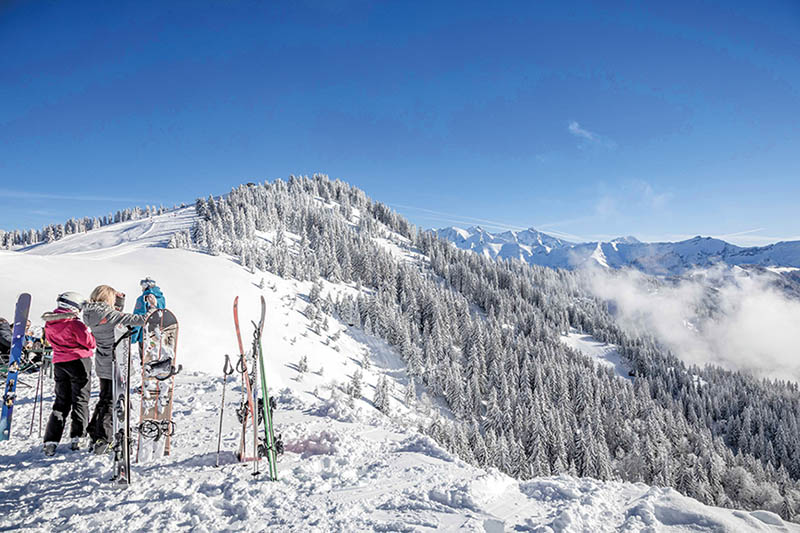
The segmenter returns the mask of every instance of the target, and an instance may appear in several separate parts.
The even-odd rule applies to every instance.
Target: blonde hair
[[[102,302],[106,303],[113,308],[116,298],[116,291],[111,287],[107,285],[99,285],[91,292],[90,297],[90,301],[95,302]]]

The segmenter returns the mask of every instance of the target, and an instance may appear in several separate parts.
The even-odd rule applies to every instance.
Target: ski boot
[[[102,439],[98,439],[95,443],[91,451],[96,455],[102,455],[106,454],[109,450],[110,446],[108,442]]]

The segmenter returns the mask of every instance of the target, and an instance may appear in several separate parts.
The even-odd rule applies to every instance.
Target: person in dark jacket
[[[112,433],[113,415],[112,411],[113,397],[113,352],[117,326],[144,326],[147,315],[136,315],[122,312],[115,308],[120,293],[108,285],[100,285],[92,291],[89,302],[83,307],[83,319],[92,332],[96,340],[95,367],[100,383],[100,395],[88,427],[88,432],[92,442],[92,450],[97,454],[102,454],[107,451],[113,437]]]
[[[4,318],[0,318],[0,354],[9,354],[12,342],[12,330],[11,326],[8,321]],[[7,359],[3,359],[4,361]]]
[[[49,320],[45,326],[45,335],[52,347],[55,385],[55,401],[44,435],[44,453],[49,456],[54,455],[57,446],[62,437],[66,419],[71,412],[71,448],[76,451],[80,446],[80,439],[84,436],[88,417],[88,407],[91,385],[91,360],[96,343],[90,329],[77,317],[86,300],[77,292],[67,292],[60,295],[57,300],[58,307],[53,313],[59,315],[63,314],[64,318]]]
[[[147,315],[153,308],[165,309],[165,299],[162,292],[151,277],[147,277],[139,282],[143,292],[137,299],[132,313],[136,315]],[[132,337],[132,343],[142,343],[142,327],[136,327]]]

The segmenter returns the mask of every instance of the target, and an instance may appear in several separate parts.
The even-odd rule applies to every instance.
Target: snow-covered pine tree
[[[353,374],[347,388],[348,395],[355,399],[360,399],[362,395],[362,383],[363,375],[360,370],[356,370]]]
[[[390,385],[386,377],[382,375],[379,378],[375,388],[375,393],[373,401],[376,408],[385,414],[390,414]]]

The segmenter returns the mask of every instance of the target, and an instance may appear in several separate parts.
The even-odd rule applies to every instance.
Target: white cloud
[[[594,209],[596,214],[601,217],[608,217],[617,216],[619,213],[617,209],[617,200],[612,194],[605,194],[600,196],[595,203]]]
[[[584,140],[593,145],[600,146],[612,150],[616,148],[616,144],[613,140],[588,130],[583,127],[576,121],[570,121],[568,125],[568,131],[574,136]]]
[[[758,376],[800,381],[800,360],[798,356],[796,327],[800,320],[800,302],[787,296],[772,286],[767,275],[756,275],[739,270],[713,269],[695,271],[689,278],[674,284],[654,284],[651,278],[637,271],[610,271],[591,270],[588,277],[591,290],[599,297],[616,303],[619,321],[628,328],[652,334],[684,362],[701,366],[708,363],[717,364],[729,369],[750,372]]]
[[[746,235],[756,233],[764,230],[764,228],[757,228],[755,229],[747,230],[721,235],[716,236],[716,238],[723,239]]]
[[[438,220],[455,224],[464,224],[472,226],[477,225],[481,225],[485,228],[495,228],[497,229],[519,231],[527,228],[502,222],[456,214],[448,213],[414,206],[399,204],[389,204],[398,211],[407,210],[417,211],[428,214],[425,218],[433,220]]]
[[[660,209],[664,208],[674,195],[669,192],[665,192],[657,193],[651,184],[643,180],[634,180],[632,183],[633,188],[640,196],[640,201],[646,208]]]
[[[732,243],[736,245],[745,247],[758,246],[764,246],[784,241],[796,241],[800,240],[800,235],[792,236],[767,236],[754,234],[764,230],[764,228],[722,235],[716,235],[715,237]]]
[[[593,141],[598,139],[597,135],[581,127],[579,123],[575,121],[571,121],[568,126],[569,132],[576,136],[584,138]]]

